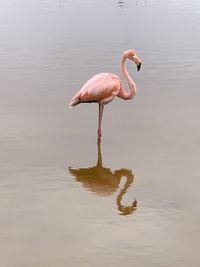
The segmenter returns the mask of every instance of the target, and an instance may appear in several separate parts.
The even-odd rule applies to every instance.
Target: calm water
[[[157,267],[155,266],[199,267],[200,227],[200,119],[199,91],[200,78],[200,2],[196,0],[175,0],[171,1],[143,0],[112,1],[108,0],[74,0],[1,0],[0,5],[0,66],[1,70],[0,85],[0,265],[4,267],[75,267],[126,266]],[[126,64],[138,87],[138,94],[134,101],[125,101],[118,99],[106,107],[103,120],[103,140],[101,146],[96,145],[97,114],[98,108],[95,104],[81,105],[71,110],[68,109],[69,100],[87,79],[99,72],[111,72],[119,74],[119,61],[122,51],[134,47],[142,60],[141,72],[137,73],[133,63]]]

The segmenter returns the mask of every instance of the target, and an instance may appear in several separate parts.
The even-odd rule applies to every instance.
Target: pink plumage
[[[81,89],[74,97],[71,101],[70,105],[71,107],[81,103],[87,103],[96,102],[100,104],[106,104],[112,101],[114,97],[118,94],[122,84],[121,81],[118,76],[110,73],[100,73],[94,76],[85,83]]]
[[[98,134],[99,142],[101,139],[101,124],[103,112],[104,105],[110,102],[117,96],[121,98],[126,100],[131,99],[135,96],[136,92],[136,86],[135,84],[129,75],[127,70],[125,66],[125,61],[127,58],[135,62],[139,72],[140,66],[141,68],[141,63],[140,59],[136,55],[135,50],[129,50],[124,52],[121,58],[120,65],[121,71],[126,79],[129,86],[129,90],[127,93],[123,88],[122,83],[120,79],[117,75],[110,73],[100,73],[94,76],[85,83],[81,89],[72,99],[69,106],[72,107],[77,105],[81,103],[91,103],[95,102],[99,104],[99,113],[98,130]]]

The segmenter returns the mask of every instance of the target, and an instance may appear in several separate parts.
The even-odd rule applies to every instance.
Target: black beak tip
[[[137,70],[139,71],[141,67],[141,61],[137,66]]]

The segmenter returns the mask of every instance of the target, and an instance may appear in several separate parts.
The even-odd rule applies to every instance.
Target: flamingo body
[[[77,94],[74,96],[69,104],[70,108],[77,105],[81,103],[91,103],[95,102],[99,104],[99,109],[98,130],[98,138],[101,142],[101,125],[104,106],[113,100],[117,96],[125,100],[131,99],[135,96],[136,92],[136,86],[134,82],[129,75],[125,65],[126,58],[127,59],[134,61],[137,66],[139,72],[141,65],[141,61],[136,55],[135,50],[128,50],[123,53],[121,58],[120,65],[121,71],[127,81],[129,88],[128,92],[124,90],[122,83],[120,79],[117,75],[110,73],[100,73],[94,76],[85,83]]]
[[[72,107],[81,103],[90,103],[94,102],[105,105],[113,100],[115,96],[119,93],[121,86],[122,88],[122,83],[120,79],[117,75],[110,73],[100,73],[94,76],[85,83],[79,92],[75,95],[71,101],[70,106],[71,107]]]

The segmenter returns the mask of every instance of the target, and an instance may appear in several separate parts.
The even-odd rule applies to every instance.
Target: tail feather
[[[69,108],[71,108],[79,104],[80,104],[80,99],[78,98],[73,98],[70,103],[69,106]]]

